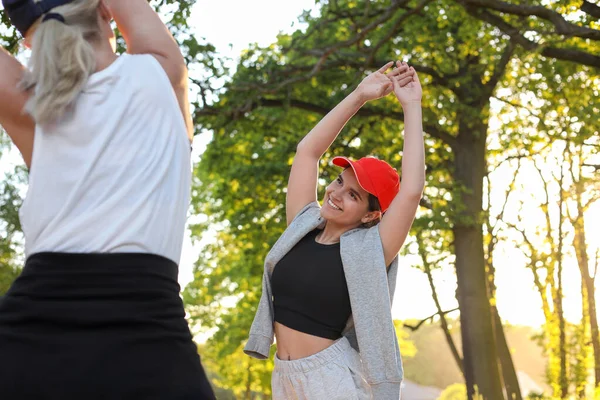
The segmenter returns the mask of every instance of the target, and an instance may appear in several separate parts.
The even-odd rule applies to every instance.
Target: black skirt
[[[22,273],[4,297],[0,298],[0,400],[71,400],[132,400],[136,399],[201,400],[215,398],[202,366],[187,323],[177,281],[178,265],[164,257],[146,254],[85,254],[39,253],[28,258]]]

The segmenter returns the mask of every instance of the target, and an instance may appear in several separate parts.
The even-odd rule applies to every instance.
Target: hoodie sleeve
[[[374,400],[398,400],[403,376],[402,363],[392,318],[390,289],[378,228],[374,228],[352,235],[344,245],[342,252],[344,267],[348,270],[346,276],[350,296],[355,333],[367,381],[371,387]]]
[[[267,359],[269,356],[270,348],[273,343],[274,336],[273,325],[273,315],[272,294],[266,269],[263,275],[262,288],[262,294],[254,320],[251,327],[248,341],[244,349],[245,354],[258,359]]]

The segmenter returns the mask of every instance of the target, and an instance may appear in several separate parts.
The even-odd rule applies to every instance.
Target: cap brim
[[[337,156],[332,159],[332,163],[337,166],[344,168],[348,167],[348,166],[352,165],[352,161],[349,159],[345,157],[339,156]]]

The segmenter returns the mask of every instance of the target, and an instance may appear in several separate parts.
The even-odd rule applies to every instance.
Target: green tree
[[[20,223],[18,213],[21,202],[21,198],[19,189],[24,179],[25,174],[22,168],[20,168],[11,173],[7,173],[0,182],[0,297],[4,294],[18,275],[20,270],[20,262],[22,258],[22,243]],[[6,150],[8,146],[4,132],[0,131],[0,149]],[[1,151],[0,153],[0,164],[6,157]]]
[[[538,291],[548,284],[552,289],[543,294],[542,300],[546,321],[546,344],[550,353],[548,378],[555,390],[554,396],[564,397],[571,387],[580,388],[587,377],[585,365],[590,346],[581,344],[588,341],[592,344],[591,348],[596,371],[598,364],[598,327],[595,307],[595,293],[589,260],[592,256],[590,247],[587,243],[583,224],[585,211],[597,198],[598,192],[593,183],[594,161],[598,153],[598,133],[600,129],[597,119],[592,117],[600,108],[597,98],[599,81],[598,71],[570,63],[546,62],[540,64],[529,58],[518,60],[521,68],[542,73],[534,73],[519,79],[519,85],[522,90],[504,98],[510,110],[504,133],[523,143],[521,147],[514,146],[507,158],[527,158],[539,165],[539,175],[543,187],[541,191],[545,199],[540,205],[546,222],[539,228],[544,239],[536,241],[534,232],[529,231],[529,237],[522,248],[529,248],[529,254],[533,256],[531,266]],[[584,316],[580,332],[572,332],[561,316],[562,303],[561,284],[564,254],[576,253],[583,284]],[[524,231],[525,222],[520,224],[519,230]],[[578,345],[573,336],[579,336]],[[575,357],[577,361],[570,361],[569,357]],[[572,231],[579,232],[571,238]],[[577,379],[575,371],[581,371]],[[528,199],[527,203],[538,200]],[[528,186],[533,182],[529,179]]]
[[[195,231],[199,236],[207,226],[217,227],[217,240],[198,265],[198,284],[190,289],[194,296],[187,299],[203,306],[197,315],[209,325],[224,329],[223,316],[231,311],[219,309],[214,319],[215,304],[233,298],[242,309],[253,309],[259,297],[248,289],[259,291],[263,256],[282,231],[286,178],[297,141],[350,90],[365,72],[397,57],[408,61],[418,70],[425,85],[424,114],[427,137],[429,182],[426,193],[434,216],[429,222],[449,220],[442,229],[450,229],[453,260],[458,276],[458,297],[461,310],[464,369],[470,397],[476,385],[486,398],[500,398],[502,394],[484,253],[482,195],[488,155],[490,100],[503,90],[531,90],[518,79],[537,75],[552,77],[567,64],[583,68],[597,67],[598,39],[593,7],[585,2],[584,16],[576,17],[575,2],[549,2],[532,5],[494,1],[422,1],[322,1],[319,15],[306,13],[299,19],[306,29],[278,37],[276,42],[265,48],[253,46],[245,51],[235,74],[217,92],[218,100],[199,109],[195,120],[214,135],[197,171],[197,211],[208,215],[207,224]],[[343,153],[353,156],[376,154],[398,164],[402,115],[395,105],[385,100],[360,111],[323,161],[324,181],[331,176],[326,164],[331,155]],[[515,137],[503,134],[498,140],[505,149],[515,146]],[[534,95],[552,96],[548,86]],[[244,320],[248,327],[251,317],[237,315]],[[235,340],[246,338],[243,330]]]
[[[22,244],[18,239],[20,228],[20,224],[18,216],[18,211],[21,200],[16,181],[22,172],[16,171],[1,178],[0,183],[0,296],[6,292],[20,271],[18,264],[18,255],[22,250]],[[7,20],[3,10],[0,10],[0,45],[14,53],[16,52],[18,45],[18,39],[13,29],[7,28]],[[0,125],[0,165],[5,165],[11,146],[10,139],[4,130]]]
[[[492,398],[502,392],[499,376],[483,260],[483,242],[480,219],[489,100],[514,50],[511,44],[451,3],[422,1],[410,8],[407,2],[381,3],[339,2],[323,5],[320,17],[304,16],[308,31],[279,37],[278,42],[267,49],[249,49],[217,104],[203,109],[197,115],[205,127],[214,131],[214,137],[199,166],[200,190],[207,208],[203,211],[216,223],[223,223],[222,235],[234,235],[232,247],[221,241],[213,259],[220,268],[229,268],[231,264],[225,261],[238,252],[240,262],[248,256],[240,249],[253,243],[252,256],[259,243],[270,246],[283,228],[282,209],[286,177],[296,144],[318,119],[347,93],[366,69],[373,68],[394,57],[408,60],[422,74],[427,90],[424,99],[425,130],[428,135],[429,166],[443,168],[454,183],[448,191],[430,180],[429,193],[445,191],[452,202],[450,214],[459,280],[459,300],[464,321],[463,348],[467,380],[475,382]],[[343,153],[353,156],[376,154],[398,165],[402,142],[400,134],[402,115],[397,106],[387,99],[375,106],[362,110],[348,128],[343,140],[335,145],[329,155]],[[258,284],[262,262],[234,269],[253,268],[246,276]],[[203,274],[211,274],[209,266],[203,266]],[[489,41],[495,41],[496,46],[489,50]]]
[[[445,389],[437,400],[467,400],[467,390],[465,385],[456,383],[450,386]]]

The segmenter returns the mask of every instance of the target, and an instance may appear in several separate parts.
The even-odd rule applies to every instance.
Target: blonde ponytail
[[[64,23],[55,19],[39,22],[35,30],[31,44],[32,52],[28,70],[21,83],[21,88],[25,90],[32,90],[32,94],[25,108],[38,124],[52,123],[65,115],[73,106],[79,95],[96,67],[94,50],[90,42],[100,39],[100,27],[98,23],[98,8],[100,0],[76,0],[70,3],[52,9],[51,13],[60,15],[65,19]]]

